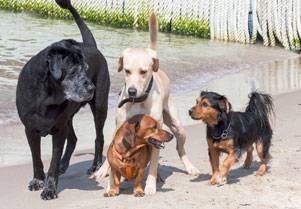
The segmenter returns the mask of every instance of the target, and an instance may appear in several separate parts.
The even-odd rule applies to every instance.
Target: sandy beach
[[[236,208],[257,209],[298,209],[301,205],[301,165],[301,131],[300,127],[301,121],[301,91],[279,95],[274,97],[276,116],[274,123],[274,136],[272,142],[271,153],[273,157],[267,174],[261,178],[254,175],[258,165],[258,159],[254,150],[254,161],[250,169],[246,170],[241,167],[243,159],[231,171],[228,184],[220,187],[209,185],[210,172],[205,135],[205,127],[202,123],[186,127],[187,137],[186,148],[191,159],[201,172],[201,176],[193,177],[186,174],[175,149],[175,141],[169,143],[161,153],[159,172],[166,183],[158,183],[158,192],[154,195],[136,199],[132,194],[132,183],[124,182],[121,187],[121,194],[114,198],[104,198],[103,194],[108,178],[99,183],[90,179],[85,173],[91,163],[92,155],[92,150],[78,152],[73,156],[70,168],[67,173],[60,177],[59,186],[59,198],[51,201],[41,201],[39,192],[28,192],[27,187],[28,182],[32,177],[32,168],[31,164],[20,165],[0,168],[0,209],[7,209],[61,209],[81,209],[112,208],[116,209],[137,208],[201,208],[232,209]],[[19,124],[1,129],[2,136],[12,137],[24,137],[23,127]],[[81,141],[89,137],[90,125],[87,129],[84,119],[80,131]],[[45,162],[45,168],[48,169],[48,162],[46,157]],[[49,140],[45,143],[50,146]]]

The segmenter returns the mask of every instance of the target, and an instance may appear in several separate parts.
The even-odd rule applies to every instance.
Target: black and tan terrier
[[[252,162],[253,145],[255,142],[257,153],[261,162],[256,174],[260,176],[264,175],[267,169],[267,164],[270,157],[269,150],[273,133],[270,123],[270,117],[273,113],[273,104],[271,96],[253,91],[249,96],[250,100],[245,112],[235,112],[231,110],[231,105],[226,97],[214,92],[204,92],[204,90],[196,100],[196,105],[189,110],[189,114],[193,120],[202,120],[207,126],[207,134],[208,150],[210,161],[212,168],[212,176],[210,182],[212,185],[217,184],[222,184],[226,183],[231,166],[236,163],[243,153],[247,151],[247,156],[244,163],[244,168],[249,168]],[[227,156],[221,166],[219,166],[219,157],[221,152],[227,153]]]

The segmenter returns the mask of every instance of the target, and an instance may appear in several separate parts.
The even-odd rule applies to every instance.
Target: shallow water
[[[160,61],[161,69],[167,72],[171,80],[171,92],[183,123],[186,125],[196,123],[187,116],[187,111],[193,104],[200,90],[213,90],[225,94],[232,103],[235,109],[241,109],[247,102],[247,96],[251,89],[252,83],[255,83],[256,88],[267,93],[276,94],[297,90],[301,88],[301,64],[298,55],[278,47],[268,48],[257,45],[249,46],[231,43],[215,42],[188,37],[159,33],[158,54]],[[26,14],[16,14],[0,10],[0,69],[0,128],[19,122],[15,107],[15,88],[18,75],[23,65],[35,54],[53,42],[66,38],[73,38],[81,42],[80,33],[73,21],[65,21],[49,19],[42,19]],[[97,40],[98,46],[108,61],[111,78],[110,107],[110,114],[105,128],[106,143],[110,141],[114,125],[114,112],[117,96],[123,82],[121,73],[117,73],[116,66],[118,58],[121,54],[122,50],[128,47],[142,47],[148,45],[149,33],[123,29],[115,29],[94,24],[88,24]],[[27,142],[23,139],[16,139],[15,143],[19,145],[18,149],[12,148],[10,142],[0,134],[0,165],[19,162],[21,157],[26,160],[30,159]],[[89,142],[79,142],[79,149],[92,148],[93,143]],[[20,158],[11,159],[17,152]],[[51,152],[50,147],[45,150],[46,155]],[[86,109],[79,114],[86,114]]]

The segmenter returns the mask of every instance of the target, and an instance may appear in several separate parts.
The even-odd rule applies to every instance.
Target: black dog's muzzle
[[[143,95],[139,97],[130,97],[123,100],[118,104],[118,108],[121,108],[124,104],[129,102],[136,103],[140,103],[146,100],[150,91],[152,87],[153,81],[153,76],[150,81],[147,89]]]

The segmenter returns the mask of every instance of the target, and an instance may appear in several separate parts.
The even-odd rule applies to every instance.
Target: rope
[[[138,28],[141,23],[141,17],[148,12],[154,11],[161,21],[165,23],[165,30],[169,31],[180,32],[187,34],[196,34],[191,31],[186,32],[182,30],[194,30],[196,28],[182,22],[186,20],[190,20],[191,24],[202,24],[206,23],[210,30],[210,39],[214,39],[244,43],[256,43],[258,36],[262,37],[264,46],[275,46],[277,41],[281,43],[285,49],[300,50],[301,24],[301,0],[184,0],[92,0],[71,0],[76,7],[85,9],[90,8],[96,11],[111,13],[110,12],[129,15],[133,17],[133,26]],[[30,0],[35,4],[43,3],[52,4],[56,3],[52,0]],[[19,0],[20,4],[28,0]]]

